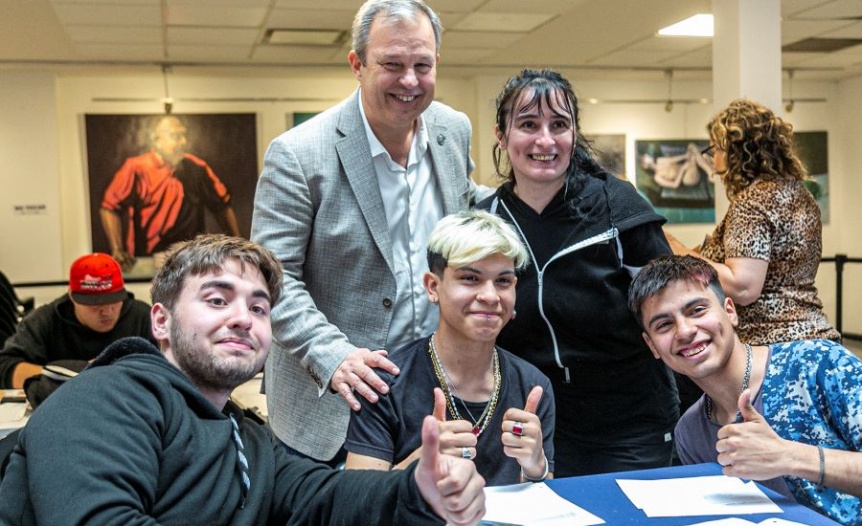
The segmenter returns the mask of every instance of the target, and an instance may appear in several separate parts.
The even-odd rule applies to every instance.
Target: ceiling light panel
[[[661,36],[676,36],[699,37],[713,37],[713,15],[709,14],[697,14],[686,19],[661,29],[657,32]]]

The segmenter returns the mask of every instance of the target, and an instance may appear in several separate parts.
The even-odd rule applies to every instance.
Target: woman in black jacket
[[[511,222],[527,244],[530,258],[526,269],[518,274],[516,317],[501,331],[497,344],[536,365],[551,380],[556,397],[556,475],[560,477],[667,466],[672,462],[672,430],[679,416],[678,397],[672,373],[651,355],[641,336],[640,326],[626,308],[627,288],[637,270],[658,255],[671,253],[660,226],[665,222],[629,183],[611,176],[594,161],[589,144],[579,132],[578,103],[570,83],[556,71],[526,69],[508,81],[497,100],[495,167],[505,183],[478,207],[491,210]]]

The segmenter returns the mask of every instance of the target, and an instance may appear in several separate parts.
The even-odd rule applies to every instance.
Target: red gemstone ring
[[[523,436],[524,432],[524,427],[523,423],[515,421],[513,425],[512,433],[518,436]]]

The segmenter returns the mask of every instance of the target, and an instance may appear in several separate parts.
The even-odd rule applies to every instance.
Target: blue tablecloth
[[[635,507],[622,491],[616,482],[617,479],[631,479],[646,480],[717,475],[721,475],[721,466],[715,463],[655,469],[548,480],[546,484],[561,496],[605,520],[609,526],[634,524],[647,525],[683,526],[728,517],[715,515],[690,517],[648,518],[643,511]],[[775,513],[744,515],[740,517],[755,523],[771,517],[777,517],[813,526],[839,524],[807,508],[790,499],[761,486],[764,493],[774,501],[785,513]]]

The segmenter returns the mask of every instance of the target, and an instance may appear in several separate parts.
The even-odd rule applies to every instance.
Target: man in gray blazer
[[[472,163],[469,156],[471,128],[467,116],[433,100],[441,30],[439,19],[421,0],[368,0],[357,13],[353,29],[353,49],[347,58],[360,87],[350,98],[275,139],[269,146],[255,198],[252,238],[271,249],[285,267],[284,293],[273,311],[274,345],[265,369],[269,421],[277,437],[296,453],[323,461],[338,460],[346,434],[350,409],[359,410],[356,394],[374,402],[389,389],[373,370],[379,368],[398,374],[385,349],[391,350],[433,331],[438,321],[422,291],[421,276],[426,269],[424,247],[431,229],[442,216],[468,208],[475,187],[469,179]]]

